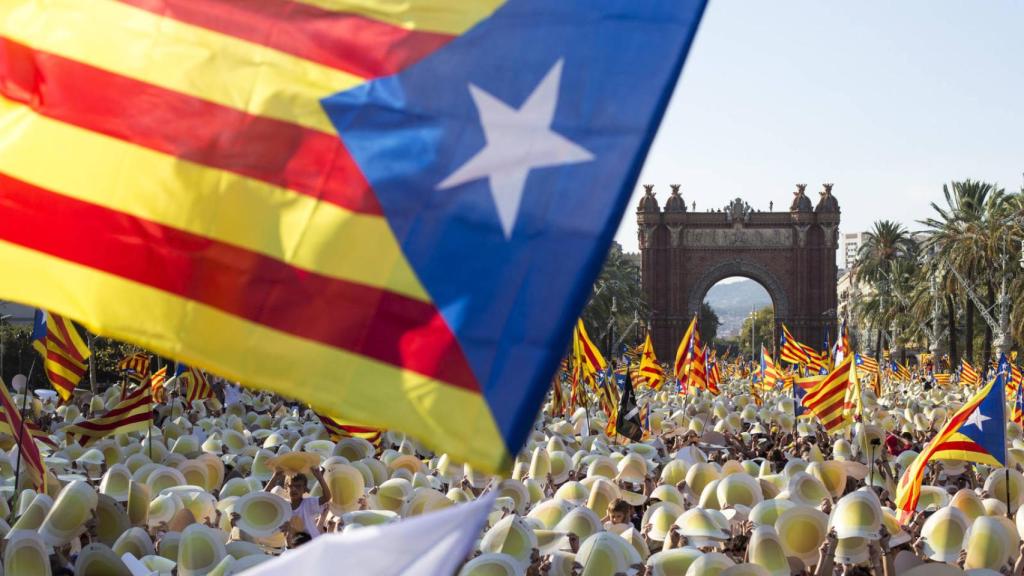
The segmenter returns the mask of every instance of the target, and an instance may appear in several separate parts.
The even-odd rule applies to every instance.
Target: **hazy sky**
[[[758,209],[788,207],[796,182],[806,183],[815,201],[822,182],[832,182],[843,213],[842,231],[866,230],[875,219],[895,218],[909,225],[930,214],[929,202],[941,200],[941,183],[966,178],[994,181],[1009,189],[1020,189],[1024,167],[1024,1],[1012,0],[772,0],[711,0],[683,73],[639,182],[653,183],[663,204],[671,183],[680,183],[688,205],[696,200],[698,210],[721,207],[738,195]],[[639,185],[616,238],[629,251],[637,250],[635,207],[643,191]]]

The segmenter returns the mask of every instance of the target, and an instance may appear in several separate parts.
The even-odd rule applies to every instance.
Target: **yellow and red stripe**
[[[818,418],[824,428],[830,433],[840,430],[850,423],[845,407],[853,355],[849,353],[836,369],[819,379],[800,379],[801,384],[809,381],[813,382],[802,400],[802,405]]]
[[[144,429],[149,426],[152,420],[152,399],[150,387],[145,386],[139,386],[128,394],[125,398],[104,415],[94,419],[82,421],[67,427],[63,430],[83,446],[87,446],[96,440],[114,433],[124,433]]]
[[[46,470],[40,453],[27,422],[23,421],[20,413],[9,393],[4,383],[0,380],[0,414],[2,414],[3,420],[19,447],[20,458],[25,462],[37,492],[45,492],[46,486]],[[31,393],[25,389],[26,394]]]
[[[87,360],[91,353],[87,345],[69,319],[47,311],[45,320],[46,334],[33,342],[33,348],[43,357],[43,367],[49,381],[64,402],[71,397],[75,388],[87,370]],[[0,189],[2,189],[2,175],[0,175]]]
[[[974,442],[957,432],[988,394],[995,382],[994,378],[958,410],[904,472],[897,486],[896,505],[899,510],[901,522],[905,522],[915,512],[920,493],[923,476],[928,462],[935,458],[973,461],[998,467],[1002,464],[986,452],[980,450]]]
[[[454,0],[396,3],[386,0],[96,0],[92,2],[14,0],[0,5],[0,129],[10,136],[0,146],[0,212],[11,225],[0,229],[0,263],[39,271],[32,277],[4,283],[4,297],[50,307],[98,332],[132,341],[156,352],[268,390],[299,398],[328,411],[389,428],[400,427],[430,443],[443,427],[454,457],[486,463],[493,472],[509,461],[487,405],[458,344],[405,259],[373,193],[324,113],[320,99],[415,63],[492,13],[501,0],[464,3]],[[256,340],[288,357],[309,358],[299,366],[248,352],[246,343]],[[351,382],[374,382],[374,387],[338,386],[339,374]],[[453,423],[447,414],[454,411],[471,417]],[[306,382],[301,390],[287,383]]]
[[[318,417],[331,439],[335,441],[348,437],[353,437],[365,439],[375,445],[379,445],[382,435],[381,430],[368,427],[355,425],[322,415],[317,413]]]

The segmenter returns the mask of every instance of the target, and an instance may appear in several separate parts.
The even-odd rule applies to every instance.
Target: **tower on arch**
[[[800,341],[819,348],[827,332],[832,339],[836,333],[836,260],[840,207],[831,192],[833,184],[824,184],[816,204],[805,194],[805,185],[798,184],[788,211],[757,211],[738,197],[723,208],[704,212],[689,210],[678,185],[673,185],[663,209],[656,198],[653,185],[645,185],[645,193],[637,208],[642,284],[651,309],[651,334],[658,357],[671,359],[689,321],[698,310],[708,290],[717,282],[731,276],[741,276],[755,280],[765,287],[774,302],[776,327],[773,341],[777,347],[781,324],[785,323]]]

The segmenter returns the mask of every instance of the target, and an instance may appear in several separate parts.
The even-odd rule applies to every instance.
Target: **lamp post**
[[[755,309],[752,309],[750,316],[748,317],[751,322],[751,358],[752,362],[757,362],[755,347],[755,335],[757,314]]]

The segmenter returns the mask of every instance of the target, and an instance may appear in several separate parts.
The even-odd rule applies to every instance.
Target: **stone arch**
[[[687,298],[688,317],[698,313],[701,304],[710,288],[720,281],[727,278],[737,276],[745,277],[755,281],[762,285],[772,299],[775,312],[776,324],[788,318],[790,313],[790,306],[784,286],[774,273],[765,267],[752,261],[741,259],[731,259],[720,263],[704,271],[693,284]]]

